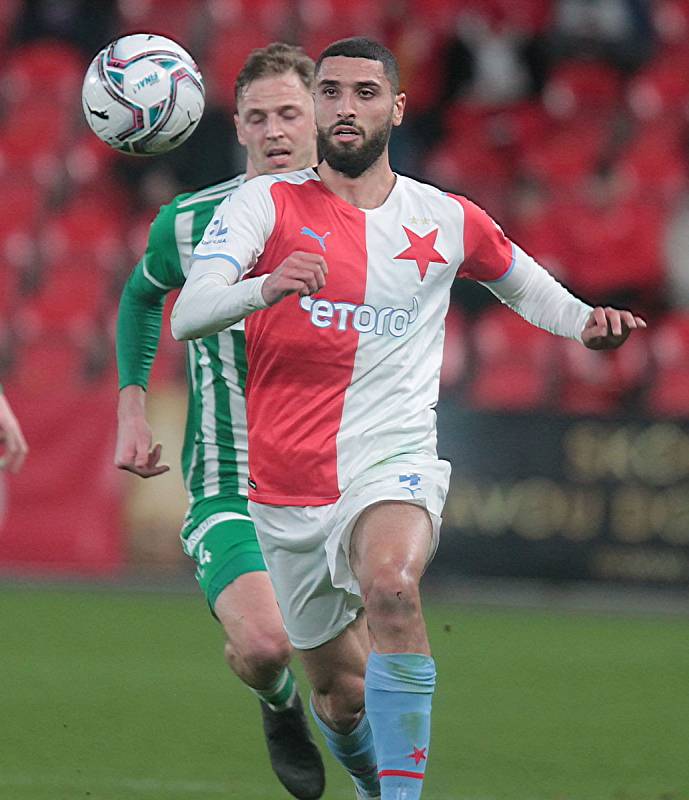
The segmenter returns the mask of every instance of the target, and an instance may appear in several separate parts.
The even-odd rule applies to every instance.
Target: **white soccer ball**
[[[82,105],[88,125],[98,137],[113,148],[135,155],[155,155],[174,149],[192,134],[203,114],[205,99],[205,89],[201,73],[189,53],[177,43],[163,36],[141,33],[122,37],[111,42],[96,55],[87,70],[82,89]]]

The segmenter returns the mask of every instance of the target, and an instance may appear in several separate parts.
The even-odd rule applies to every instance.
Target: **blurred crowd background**
[[[111,465],[115,400],[114,325],[120,289],[145,247],[148,227],[159,207],[178,193],[213,183],[243,170],[244,156],[236,141],[232,120],[234,78],[250,50],[278,39],[301,44],[313,58],[331,41],[348,35],[369,35],[386,43],[398,56],[408,100],[405,124],[394,132],[391,152],[394,169],[467,196],[485,208],[512,238],[587,302],[627,306],[649,318],[649,335],[633,337],[621,350],[604,355],[540,333],[500,306],[482,286],[458,280],[449,316],[441,395],[446,403],[480,411],[681,421],[689,413],[689,0],[296,0],[32,0],[2,0],[0,14],[0,378],[28,430],[34,464],[48,441],[76,420],[103,433],[95,457],[93,441],[77,457],[85,484]],[[174,37],[193,54],[207,82],[207,109],[190,141],[165,157],[133,158],[111,151],[88,130],[81,109],[79,88],[92,55],[114,37],[141,30]],[[165,333],[151,391],[184,384],[183,350]],[[54,490],[67,461],[45,461],[45,475]],[[25,486],[26,498],[39,494],[35,474]]]

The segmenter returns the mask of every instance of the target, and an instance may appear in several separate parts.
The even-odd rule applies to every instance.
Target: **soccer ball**
[[[184,142],[194,131],[204,111],[205,93],[203,79],[197,66],[187,51],[174,41],[163,36],[141,33],[122,37],[111,42],[96,55],[87,70],[82,89],[82,105],[88,125],[98,137],[113,148],[135,155],[153,155],[167,152]]]

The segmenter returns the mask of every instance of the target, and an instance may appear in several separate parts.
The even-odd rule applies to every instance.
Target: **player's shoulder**
[[[461,196],[450,192],[433,184],[421,181],[416,178],[397,173],[398,189],[402,195],[409,196],[417,199],[421,199],[428,203],[432,203],[440,205],[450,205],[454,203],[458,200],[462,201],[466,199]]]
[[[155,242],[171,241],[176,238],[176,219],[183,214],[202,214],[210,215],[223,199],[236,191],[245,182],[245,176],[242,174],[235,177],[192,192],[181,193],[176,196],[167,204],[161,206],[151,226],[149,238]]]
[[[433,184],[421,181],[415,178],[398,174],[399,190],[402,196],[416,207],[442,214],[452,220],[456,220],[459,212],[460,218],[464,216],[473,204],[465,196],[439,187]]]
[[[222,181],[192,192],[183,193],[176,196],[173,200],[170,205],[176,212],[180,212],[190,210],[194,210],[200,207],[209,206],[216,207],[224,198],[238,190],[246,181],[246,177],[243,173],[232,178]]]
[[[269,193],[274,186],[278,184],[284,184],[299,185],[311,181],[319,180],[314,168],[309,167],[304,169],[285,173],[274,173],[257,176],[244,184],[241,191],[242,194],[252,194]]]

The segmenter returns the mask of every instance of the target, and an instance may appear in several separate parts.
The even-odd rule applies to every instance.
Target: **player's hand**
[[[28,451],[28,447],[25,440],[18,422],[4,396],[0,394],[0,469],[6,469],[15,474],[21,469]]]
[[[328,269],[325,259],[319,254],[295,251],[286,258],[268,277],[263,283],[261,290],[265,302],[270,306],[274,305],[285,297],[295,293],[301,296],[313,295],[325,286]]]
[[[115,459],[115,465],[120,469],[129,471],[143,478],[153,477],[169,471],[169,465],[159,463],[163,446],[159,443],[152,447],[152,431],[144,413],[145,393],[141,386],[125,386],[120,393],[118,408],[118,426]]]
[[[619,310],[609,307],[604,308],[599,306],[592,310],[582,332],[582,341],[587,348],[595,350],[614,349],[622,345],[633,330],[646,328],[648,324],[640,317],[636,316],[630,311]]]

